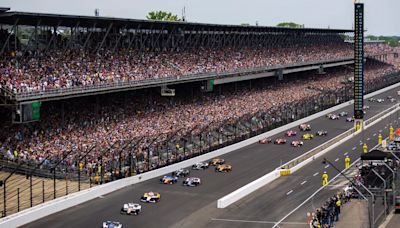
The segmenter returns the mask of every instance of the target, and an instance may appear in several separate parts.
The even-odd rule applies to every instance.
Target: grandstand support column
[[[83,49],[86,49],[87,44],[88,44],[92,34],[93,30],[97,29],[96,28],[96,21],[93,25],[92,29],[90,30],[88,35],[87,36],[83,45]],[[88,29],[89,31],[89,28]]]
[[[117,38],[116,39],[115,45],[114,46],[112,50],[113,53],[115,53],[115,49],[116,50],[121,39],[123,35],[123,32],[126,31],[127,27],[126,24],[122,30],[120,30],[120,32]]]
[[[8,35],[6,40],[3,45],[1,50],[0,51],[0,56],[3,55],[4,52],[6,47],[9,43],[10,38],[12,34],[12,32],[15,32],[16,31],[18,26],[19,19],[18,17],[15,21],[10,33]]]
[[[27,50],[32,39],[32,35],[30,35],[26,46],[25,47],[22,51],[23,53]],[[41,22],[41,20],[40,18],[35,26],[35,33],[37,32],[37,27],[40,26]],[[36,39],[36,35],[35,34],[35,39]]]
[[[47,45],[46,46],[45,51],[47,51],[50,47],[53,41],[57,34],[57,30],[60,25],[62,21],[63,20],[59,20],[56,26],[53,27],[53,33]],[[54,48],[56,44],[55,42],[57,41],[54,41]]]
[[[102,47],[106,39],[107,38],[110,31],[113,25],[113,23],[110,23],[107,29],[106,33],[103,38],[100,44],[96,50],[96,53],[98,53]]]
[[[70,32],[70,37],[68,38],[70,38],[66,46],[64,46],[65,49],[72,48],[71,46],[72,42],[76,39],[73,38],[74,34],[76,34],[76,31],[80,24],[80,22],[79,20],[75,26],[74,27],[74,31],[72,27],[70,28],[71,34]]]

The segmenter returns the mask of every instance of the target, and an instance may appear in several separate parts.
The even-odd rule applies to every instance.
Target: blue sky
[[[0,0],[0,6],[9,7],[15,11],[43,12],[48,13],[85,15],[94,15],[94,9],[99,8],[101,16],[122,17],[127,18],[144,19],[149,11],[158,10],[163,10],[172,12],[180,16],[184,5],[186,9],[186,18],[192,22],[197,22],[223,24],[235,24],[248,23],[253,25],[258,21],[259,25],[274,26],[279,22],[290,21],[303,24],[307,27],[324,28],[338,28],[351,29],[353,22],[353,0],[248,0],[244,1],[232,0],[67,0]],[[400,15],[399,11],[400,7],[400,0],[365,0],[365,27],[368,31],[367,34],[380,35],[400,35]]]

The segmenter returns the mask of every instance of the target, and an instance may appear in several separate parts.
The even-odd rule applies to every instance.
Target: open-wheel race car
[[[305,140],[310,140],[314,138],[314,135],[309,133],[305,133],[307,134],[303,134],[302,138]]]
[[[275,140],[274,143],[275,144],[281,145],[282,144],[286,144],[287,140],[282,138],[279,138]]]
[[[222,164],[226,163],[225,162],[225,160],[221,158],[216,158],[212,159],[209,163],[209,165],[214,166]]]
[[[161,183],[166,184],[173,184],[177,182],[178,181],[178,177],[176,176],[165,176],[161,178],[160,181]]]
[[[264,139],[260,139],[259,142],[261,144],[268,144],[272,142],[272,139],[268,138],[262,138]]]
[[[325,136],[329,133],[328,132],[324,130],[320,130],[316,132],[316,135],[319,136]]]
[[[182,168],[173,172],[172,173],[171,175],[177,177],[185,177],[190,174],[190,170],[188,169],[184,169]]]
[[[303,146],[304,142],[303,144],[303,141],[297,140],[295,140],[291,142],[291,146],[295,147],[299,147]]]
[[[102,227],[105,228],[122,228],[122,223],[115,221],[106,221],[102,223]]]
[[[285,135],[289,137],[292,137],[297,135],[297,132],[292,130],[290,130],[286,132]]]
[[[120,212],[121,214],[132,215],[137,215],[141,212],[141,208],[142,208],[140,204],[134,203],[125,203],[121,209]]]
[[[141,202],[152,203],[157,203],[161,198],[161,194],[156,192],[145,192],[141,198]]]
[[[311,125],[309,124],[300,124],[299,127],[300,130],[303,131],[311,131]]]
[[[232,171],[232,167],[231,165],[223,164],[221,165],[216,166],[216,167],[215,171],[220,172],[228,172]]]
[[[199,162],[197,163],[193,165],[192,164],[192,169],[195,170],[203,170],[208,168],[209,167],[209,163],[205,162]]]
[[[184,186],[195,187],[201,184],[201,179],[197,177],[187,177],[189,178],[185,178],[187,179],[183,181],[183,184]]]

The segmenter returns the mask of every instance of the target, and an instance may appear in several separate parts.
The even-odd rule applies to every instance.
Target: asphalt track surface
[[[321,172],[324,168],[318,160],[301,169],[292,176],[281,178],[239,202],[225,209],[216,209],[216,200],[270,172],[279,166],[353,127],[353,123],[346,122],[344,117],[339,120],[329,120],[325,117],[320,117],[310,122],[313,134],[318,130],[328,130],[328,136],[322,137],[316,137],[312,140],[304,140],[304,146],[300,148],[294,148],[289,145],[254,144],[230,153],[223,156],[227,163],[233,165],[233,171],[229,173],[216,173],[212,166],[209,170],[199,171],[191,170],[190,176],[202,178],[202,185],[198,187],[185,187],[181,185],[181,180],[175,185],[164,185],[159,182],[159,178],[155,178],[136,185],[132,185],[122,189],[33,222],[23,227],[100,227],[103,221],[110,220],[119,221],[126,227],[224,227],[272,227],[274,222],[279,220],[321,186],[320,175],[313,176],[317,171]],[[141,196],[150,190],[161,193],[160,203],[152,204],[141,203],[143,212],[138,216],[120,215],[119,211],[123,204],[129,202],[139,202]],[[352,161],[360,154],[360,142],[362,134],[352,139],[327,153],[328,159],[343,159],[344,150],[350,152],[355,145],[357,150],[350,153]],[[385,99],[385,103],[366,102],[370,107],[366,115],[366,119],[394,105]],[[376,139],[372,135],[396,117],[391,117],[368,129],[364,135],[371,139],[365,142],[369,144],[376,144]],[[397,98],[397,88],[379,95],[375,98],[386,98],[389,94]],[[233,219],[247,221],[268,221],[260,223],[225,221]],[[295,137],[288,138],[288,144],[292,140],[301,138],[301,132],[294,128],[299,134]],[[352,114],[352,105],[336,112],[346,111]],[[284,137],[284,132],[273,137],[273,139]],[[300,185],[304,180],[308,180],[308,184]],[[328,171],[334,173],[329,166]]]

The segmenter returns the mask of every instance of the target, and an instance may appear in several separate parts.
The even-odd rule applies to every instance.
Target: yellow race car
[[[154,203],[158,202],[159,201],[161,197],[160,193],[154,192],[145,192],[141,198],[141,202]]]
[[[305,140],[309,140],[314,138],[314,135],[309,133],[305,133],[307,134],[303,134],[302,138]]]
[[[216,166],[215,171],[220,172],[228,172],[232,171],[232,166],[227,164],[223,164]]]
[[[213,159],[211,160],[213,161],[210,161],[209,165],[216,166],[216,165],[220,165],[225,163],[225,160],[221,158],[215,158]]]

